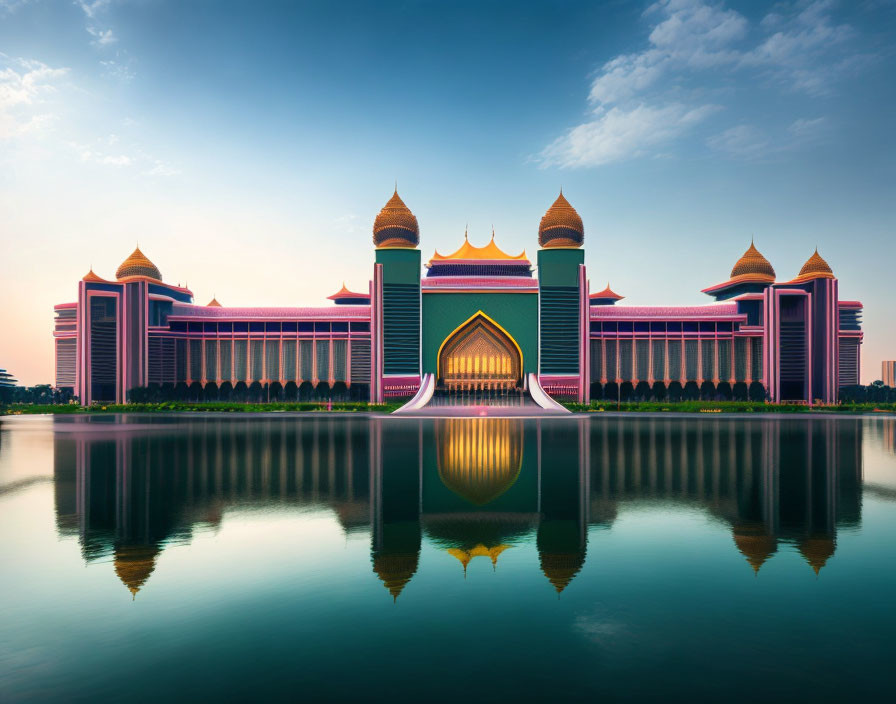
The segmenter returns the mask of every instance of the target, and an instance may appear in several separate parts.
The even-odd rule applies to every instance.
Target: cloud
[[[179,175],[181,171],[159,160],[154,160],[154,165],[149,169],[143,172],[145,175],[157,177],[169,177]]]
[[[810,119],[804,118],[800,118],[796,120],[788,127],[788,131],[792,137],[803,141],[817,138],[821,134],[827,129],[827,119],[823,117]]]
[[[46,112],[45,99],[57,90],[57,84],[68,74],[69,68],[53,68],[41,62],[21,58],[12,60],[0,53],[0,65],[6,64],[0,70],[0,139],[6,139],[41,130],[56,120],[52,113]]]
[[[723,152],[729,155],[746,159],[754,159],[764,155],[768,152],[770,144],[768,138],[764,132],[753,125],[741,124],[730,128],[719,134],[710,137],[707,141],[708,146],[715,150]]]
[[[108,78],[124,83],[128,83],[134,79],[137,74],[131,69],[129,64],[125,64],[115,60],[103,60],[99,62],[103,69],[103,75]]]
[[[118,40],[112,29],[103,30],[93,26],[87,26],[87,32],[96,38],[90,43],[95,46],[101,47],[116,43]]]
[[[110,5],[111,0],[75,0],[75,4],[80,8],[89,19],[93,19],[98,13],[106,8]]]
[[[678,136],[705,119],[716,110],[716,106],[708,105],[692,108],[679,104],[672,104],[660,107],[640,105],[630,109],[615,107],[601,114],[594,120],[575,127],[544,149],[541,155],[542,165],[568,167],[597,166],[648,153],[650,148]]]
[[[776,5],[755,27],[737,11],[708,0],[659,0],[646,9],[642,16],[651,24],[646,46],[640,51],[622,54],[605,63],[592,80],[588,95],[589,117],[553,141],[536,158],[542,165],[564,168],[591,167],[657,153],[657,149],[679,139],[721,107],[719,98],[708,100],[706,94],[714,91],[729,100],[720,82],[739,79],[762,88],[778,86],[813,97],[829,93],[838,79],[860,69],[864,62],[852,54],[844,56],[843,48],[857,35],[850,26],[832,21],[832,0],[804,0]],[[712,149],[743,158],[753,158],[772,147],[772,141],[747,124],[734,124],[706,140]]]

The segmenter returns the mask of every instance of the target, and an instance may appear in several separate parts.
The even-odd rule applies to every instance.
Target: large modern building
[[[11,388],[17,385],[17,381],[12,374],[8,372],[4,369],[0,368],[0,388]]]
[[[890,387],[896,387],[896,361],[882,361],[882,380],[884,385]]]
[[[774,402],[835,403],[840,387],[859,383],[862,303],[840,300],[838,279],[816,250],[795,277],[779,282],[774,269],[752,243],[724,282],[703,289],[715,302],[697,306],[628,306],[608,287],[592,294],[584,261],[584,222],[562,193],[540,220],[537,257],[503,252],[493,239],[478,247],[465,238],[456,252],[421,261],[419,221],[396,192],[373,221],[374,265],[368,291],[357,293],[343,288],[329,297],[330,304],[313,307],[224,307],[216,301],[196,306],[191,290],[164,282],[160,271],[138,248],[120,265],[113,280],[89,272],[79,283],[77,301],[55,306],[56,384],[72,388],[82,403],[126,401],[136,389],[148,387],[168,393],[243,398],[349,396],[379,400],[412,396],[426,383],[448,395],[486,390],[509,394],[538,384],[551,396],[577,399],[655,396],[766,398]]]

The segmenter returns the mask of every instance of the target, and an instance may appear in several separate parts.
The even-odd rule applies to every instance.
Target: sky
[[[395,187],[419,219],[424,260],[459,247],[467,224],[473,244],[486,244],[493,226],[498,244],[513,255],[524,249],[534,258],[539,220],[561,189],[585,221],[586,262],[593,291],[609,282],[631,304],[709,304],[701,289],[724,280],[753,237],[783,281],[793,277],[817,246],[840,280],[840,297],[865,303],[862,381],[880,379],[880,360],[896,358],[896,307],[893,294],[896,210],[896,0],[512,2],[229,2],[222,0],[0,0],[0,364],[25,384],[53,383],[52,305],[76,300],[78,280],[91,268],[108,279],[137,243],[170,283],[188,284],[202,305],[215,296],[225,305],[319,305],[343,284],[363,291],[373,271],[372,221]]]

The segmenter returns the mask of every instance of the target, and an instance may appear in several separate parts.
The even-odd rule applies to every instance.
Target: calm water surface
[[[0,701],[288,700],[497,701],[648,698],[744,701],[878,699],[891,689],[896,607],[896,420],[881,418],[634,418],[433,420],[269,415],[249,417],[179,416],[3,419],[0,436]]]

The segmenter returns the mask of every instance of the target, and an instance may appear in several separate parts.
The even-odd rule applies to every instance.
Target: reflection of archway
[[[478,419],[451,419],[437,423],[436,427],[439,476],[446,487],[474,505],[480,506],[492,501],[501,495],[517,481],[522,465],[523,443],[522,423],[519,419],[499,418]]]
[[[521,386],[522,370],[522,353],[515,340],[494,321],[480,310],[450,334],[439,349],[437,373],[439,384],[450,389],[509,389]]]

